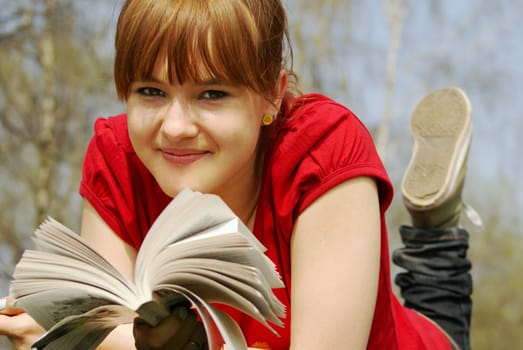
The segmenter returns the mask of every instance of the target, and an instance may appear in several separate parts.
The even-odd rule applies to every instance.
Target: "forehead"
[[[161,53],[155,61],[151,74],[151,77],[144,77],[147,78],[153,78],[162,81],[168,82],[172,84],[181,84],[187,82],[200,82],[214,80],[229,80],[228,76],[221,76],[219,77],[206,66],[201,59],[196,58],[190,59],[191,68],[181,70],[176,67],[176,62],[168,57],[165,53]]]

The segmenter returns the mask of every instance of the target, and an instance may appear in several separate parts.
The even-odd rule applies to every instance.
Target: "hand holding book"
[[[10,297],[6,297],[1,299],[0,300],[0,315],[14,316],[20,314],[24,312],[24,310],[15,306],[14,307],[15,301]]]
[[[16,305],[27,312],[48,331],[36,344],[41,349],[93,349],[119,324],[132,322],[138,316],[153,327],[170,314],[171,307],[183,300],[189,300],[204,324],[210,349],[219,349],[223,344],[232,349],[247,349],[241,330],[231,318],[213,304],[217,303],[229,305],[253,317],[270,329],[275,325],[279,326],[286,311],[271,290],[283,286],[273,263],[264,254],[265,249],[218,196],[183,190],[165,209],[151,227],[137,255],[134,283],[128,280],[71,230],[50,218],[35,231],[36,249],[26,251],[16,267],[10,293],[17,300]]]

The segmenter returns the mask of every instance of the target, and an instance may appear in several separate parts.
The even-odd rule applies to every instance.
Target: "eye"
[[[212,100],[217,100],[225,97],[229,95],[226,92],[218,90],[206,90],[208,91],[204,91],[200,96],[201,99]]]
[[[161,90],[157,88],[151,87],[141,87],[136,90],[138,94],[139,94],[146,97],[164,97],[166,96],[164,92]]]

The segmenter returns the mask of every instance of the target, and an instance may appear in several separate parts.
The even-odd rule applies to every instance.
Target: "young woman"
[[[285,325],[276,336],[249,317],[230,311],[244,332],[249,346],[270,349],[451,349],[451,338],[431,320],[399,303],[391,287],[385,212],[392,199],[392,186],[366,128],[349,109],[319,94],[300,95],[294,85],[286,16],[280,0],[127,0],[121,12],[116,37],[115,79],[118,95],[126,104],[128,113],[96,121],[94,136],[86,153],[80,190],[84,203],[81,234],[101,253],[131,279],[137,251],[149,227],[170,200],[185,187],[219,195],[265,245],[286,286],[275,294],[288,307]],[[118,328],[100,348],[123,349],[205,349],[205,336],[194,315],[183,319],[174,314],[156,328],[149,328],[141,322]],[[407,293],[420,285],[425,299],[410,298],[413,307],[423,312],[431,295],[423,278],[430,267],[417,271],[419,256],[430,262],[430,257],[416,251],[425,245],[450,239],[466,244],[466,232],[452,228],[435,229],[439,223],[421,229],[406,229],[407,249],[397,253],[396,260],[410,269],[399,278]],[[26,314],[8,318],[16,330],[9,329],[5,317],[0,320],[0,332],[9,336],[22,349],[35,338],[25,337],[24,332],[41,333]],[[415,193],[411,200],[414,215],[435,210],[431,203],[417,206]],[[462,168],[465,159],[457,157],[444,164],[447,169]],[[470,318],[469,314],[444,315],[444,320]],[[470,305],[469,295],[465,293],[456,303]],[[450,192],[459,196],[461,188],[451,183]],[[458,89],[444,92],[460,99]],[[446,332],[468,327],[451,325]],[[454,141],[455,149],[467,147]],[[461,127],[458,137],[466,139]],[[437,306],[435,322],[441,308]],[[462,111],[463,120],[470,117]],[[414,251],[418,259],[410,259]]]

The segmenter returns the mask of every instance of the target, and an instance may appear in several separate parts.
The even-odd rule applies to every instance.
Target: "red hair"
[[[213,79],[239,84],[247,87],[269,99],[274,96],[277,81],[281,70],[285,68],[288,59],[292,65],[292,52],[289,40],[286,14],[280,0],[127,0],[123,7],[118,21],[115,44],[116,50],[114,73],[117,93],[120,99],[125,100],[130,92],[130,86],[134,81],[150,79],[158,59],[165,59],[170,83]]]

